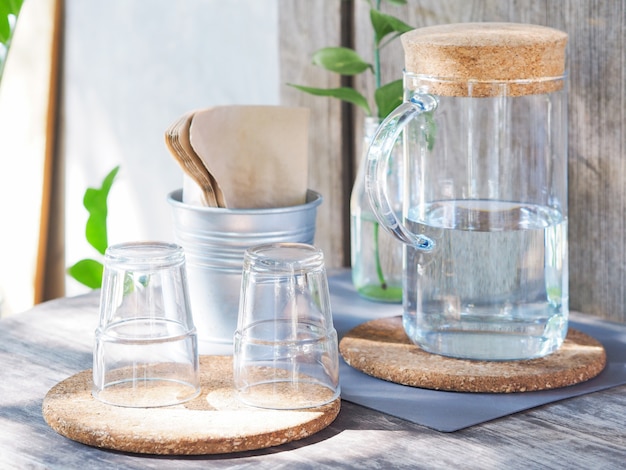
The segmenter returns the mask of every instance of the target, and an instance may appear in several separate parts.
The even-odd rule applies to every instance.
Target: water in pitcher
[[[413,342],[429,352],[450,356],[489,360],[510,360],[543,356],[556,350],[562,343],[567,331],[568,293],[567,248],[567,221],[558,210],[540,206],[489,200],[443,201],[410,211],[406,225],[413,233],[422,234],[433,240],[434,246],[430,252],[418,251],[408,247],[404,287],[406,291],[403,319],[405,330]]]

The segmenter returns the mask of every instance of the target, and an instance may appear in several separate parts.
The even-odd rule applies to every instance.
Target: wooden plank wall
[[[346,191],[352,177],[348,162],[351,157],[345,147],[350,144],[344,137],[344,118],[346,107],[336,100],[312,96],[285,85],[289,83],[322,88],[335,88],[340,86],[340,77],[312,65],[311,58],[313,52],[322,47],[342,44],[342,22],[346,15],[346,3],[336,0],[321,0],[307,1],[279,0],[280,32],[279,36],[281,71],[281,101],[284,105],[311,107],[309,158],[309,187],[320,192],[324,199],[318,213],[316,237],[316,243],[324,252],[328,268],[348,265],[345,246],[349,246],[349,232],[346,224],[348,215],[346,201],[349,197]]]
[[[566,31],[570,37],[568,48],[569,88],[569,217],[570,307],[575,310],[626,323],[626,187],[626,115],[626,2],[599,0],[509,0],[409,0],[405,7],[385,6],[384,11],[399,17],[415,27],[446,23],[478,21],[508,21],[541,24]],[[341,152],[349,139],[348,149],[359,147],[361,113],[351,108],[342,114],[340,107],[330,99],[307,97],[286,89],[282,94],[283,103],[311,106],[314,121],[311,138],[313,155],[311,185],[324,194],[326,201],[317,239],[332,266],[347,265],[345,254],[349,249],[346,189],[336,186],[353,178],[355,152],[349,155]],[[308,1],[280,0],[281,62],[283,82],[295,76],[302,83],[320,87],[337,86],[336,78],[310,65],[311,52],[324,45],[339,45],[342,37],[337,28],[345,23],[352,38],[344,38],[344,43],[351,41],[362,56],[371,59],[371,30],[369,23],[368,3],[364,0],[318,0]],[[383,51],[383,82],[400,77],[403,64],[403,52],[397,41]],[[371,93],[373,81],[358,77],[355,85],[366,93]],[[338,18],[342,5],[347,5],[349,18]]]

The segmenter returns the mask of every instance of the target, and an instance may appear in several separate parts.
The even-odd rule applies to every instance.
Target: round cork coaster
[[[333,422],[340,410],[340,398],[322,407],[296,410],[270,410],[251,407],[240,403],[234,395],[232,383],[232,356],[200,356],[201,390],[199,397],[183,404],[159,408],[126,408],[104,404],[91,396],[92,370],[85,370],[55,385],[47,394],[43,403],[43,416],[48,425],[61,435],[90,446],[126,452],[167,455],[202,455],[227,453],[266,448],[305,438],[325,428]]]
[[[415,387],[439,390],[463,392],[504,393],[536,391],[563,387],[583,382],[597,376],[606,366],[606,353],[601,343],[586,334],[570,328],[566,340],[557,351],[545,357],[531,360],[495,362],[457,359],[425,352],[409,340],[404,331],[401,316],[373,320],[360,325],[348,332],[341,341],[339,347],[342,356],[349,365],[369,375],[392,382]]]

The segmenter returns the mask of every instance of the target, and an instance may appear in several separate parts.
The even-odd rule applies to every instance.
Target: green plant
[[[373,99],[375,106],[374,112],[370,100],[353,87],[344,87],[325,89],[292,84],[287,84],[301,91],[317,96],[322,96],[336,98],[360,107],[367,116],[374,116],[382,120],[403,102],[403,84],[401,79],[395,80],[386,84],[381,83],[381,59],[380,55],[383,48],[402,34],[415,29],[396,17],[380,12],[382,0],[366,0],[370,7],[370,20],[373,31],[373,64],[368,63],[355,50],[344,47],[327,47],[317,50],[312,57],[312,63],[329,71],[345,76],[353,76],[368,72],[373,73],[375,89]],[[373,287],[378,297],[397,297],[399,293],[388,291],[388,285],[382,267],[379,246],[379,224],[374,222],[374,256],[379,286]],[[407,0],[386,0],[390,5],[406,5]]]
[[[108,210],[108,196],[112,185],[120,167],[116,166],[104,179],[100,188],[88,188],[85,193],[83,199],[83,205],[87,209],[89,216],[86,224],[85,235],[88,243],[103,256],[108,246],[107,220]],[[93,289],[100,288],[102,283],[103,269],[103,264],[93,259],[87,258],[79,261],[67,269],[70,276],[82,284]]]
[[[1,79],[11,42],[17,21],[23,2],[23,0],[1,0],[0,3],[0,77]]]
[[[402,80],[396,80],[383,85],[381,79],[380,52],[388,44],[402,34],[414,28],[399,19],[381,12],[381,0],[367,0],[370,6],[370,19],[374,34],[373,49],[374,64],[370,64],[359,55],[355,50],[344,47],[327,47],[317,50],[312,57],[312,61],[315,65],[320,66],[329,71],[345,76],[355,76],[369,71],[374,74],[375,88],[373,99],[376,106],[376,112],[374,112],[369,99],[353,87],[343,87],[328,89],[316,88],[293,84],[289,85],[309,94],[336,98],[358,106],[369,116],[376,116],[381,119],[385,117],[402,102],[403,90]],[[388,4],[399,5],[405,5],[407,0],[385,0]]]

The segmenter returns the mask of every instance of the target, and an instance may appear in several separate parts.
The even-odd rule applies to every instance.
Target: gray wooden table
[[[338,417],[330,427],[307,439],[264,450],[215,456],[178,458],[134,455],[97,449],[66,439],[47,426],[41,415],[42,401],[48,390],[57,383],[80,371],[91,368],[93,336],[98,316],[98,293],[54,300],[0,321],[0,469],[25,468],[67,469],[116,468],[144,469],[151,468],[272,468],[308,469],[334,468],[382,469],[399,468],[554,468],[609,469],[626,468],[626,385],[547,405],[452,433],[442,433],[345,401]]]

